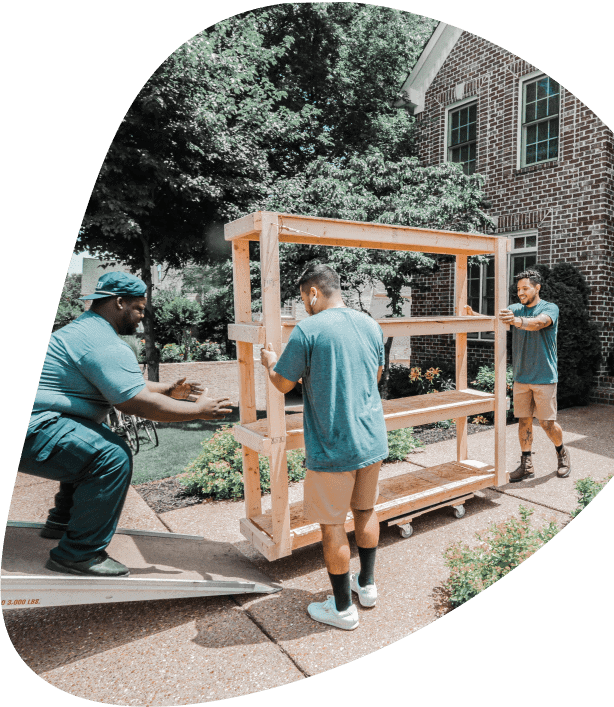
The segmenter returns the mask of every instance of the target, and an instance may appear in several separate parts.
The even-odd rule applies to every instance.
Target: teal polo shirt
[[[301,321],[294,327],[287,345],[273,370],[290,381],[297,381],[302,378],[304,409],[303,413],[306,460],[307,467],[313,471],[332,472],[350,471],[368,466],[388,456],[387,433],[377,382],[378,367],[384,364],[383,332],[377,322],[367,315],[350,308],[330,308]]]
[[[542,314],[548,315],[552,321],[552,325],[536,331],[527,331],[512,327],[513,376],[515,382],[536,385],[558,383],[557,346],[557,337],[559,310],[557,305],[541,299],[538,304],[533,307],[528,307],[519,303],[513,304],[509,307],[516,317],[534,318]]]
[[[131,399],[145,388],[145,381],[133,351],[129,345],[119,338],[114,328],[100,315],[87,311],[71,323],[55,332],[51,336],[41,375],[29,426],[42,422],[52,412],[85,418],[97,423],[103,422],[111,407]]]

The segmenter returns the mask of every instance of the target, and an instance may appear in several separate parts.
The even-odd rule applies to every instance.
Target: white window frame
[[[288,301],[281,303],[281,319],[288,320],[292,320],[296,319],[296,300],[288,300]]]
[[[469,104],[476,103],[477,108],[478,98],[477,96],[472,96],[453,103],[446,107],[444,124],[443,141],[443,152],[446,162],[451,162],[451,152],[448,145],[449,127],[451,113],[464,107]],[[476,166],[478,156],[477,147],[478,139],[477,130],[478,132],[477,110],[476,111]]]
[[[538,229],[524,229],[526,230],[517,231],[506,234],[506,236],[511,242],[511,249],[508,255],[507,267],[508,277],[508,283],[512,285],[512,264],[514,255],[533,254],[537,256],[539,241]],[[531,237],[534,236],[536,240],[535,246],[520,248],[514,248],[514,240],[519,237]],[[494,338],[487,338],[483,335],[489,332],[478,332],[478,336],[472,336],[468,337],[468,341],[480,341],[494,344]],[[480,280],[480,294],[479,298],[481,303],[483,297],[483,290],[485,283],[485,279],[484,274],[486,265],[481,265]],[[508,304],[510,303],[508,294]]]
[[[559,141],[557,157],[550,159],[526,165],[524,161],[524,136],[523,125],[524,107],[525,85],[541,77],[550,77],[542,71],[535,71],[524,76],[519,80],[518,93],[517,137],[517,169],[522,169],[526,167],[530,167],[555,162],[560,159],[561,149],[561,114],[563,94],[563,88],[559,83],[559,111],[558,115],[559,123]]]

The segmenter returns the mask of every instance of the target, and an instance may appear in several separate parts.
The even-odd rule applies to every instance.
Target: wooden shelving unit
[[[240,424],[234,427],[235,438],[242,444],[246,516],[241,522],[241,532],[269,561],[292,554],[292,550],[321,540],[319,525],[309,524],[302,516],[302,503],[289,505],[286,451],[304,446],[302,414],[284,411],[284,396],[267,380],[267,419],[256,420],[253,346],[271,343],[278,355],[297,322],[281,321],[279,242],[455,254],[455,315],[451,317],[401,318],[378,320],[385,337],[454,334],[456,339],[456,391],[382,401],[388,431],[453,418],[456,422],[457,448],[456,461],[381,481],[376,510],[380,521],[403,525],[406,537],[412,531],[406,520],[444,505],[453,505],[459,518],[464,512],[462,504],[479,489],[508,482],[505,466],[506,370],[506,326],[495,317],[463,316],[467,298],[467,256],[477,254],[491,254],[495,261],[495,312],[506,307],[508,238],[345,221],[258,211],[225,226],[225,238],[232,242],[235,302],[235,322],[229,326],[229,338],[237,342],[240,389]],[[495,394],[487,394],[467,388],[467,332],[493,331],[495,340]],[[490,465],[467,459],[467,417],[491,411],[495,413],[494,463]],[[259,241],[261,257],[263,322],[252,322],[248,242]],[[258,454],[269,457],[271,469],[271,511],[262,512]],[[353,530],[353,517],[348,513],[346,529]]]

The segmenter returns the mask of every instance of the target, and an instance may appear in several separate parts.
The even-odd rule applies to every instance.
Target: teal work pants
[[[66,532],[50,554],[53,559],[63,559],[76,562],[88,560],[108,546],[116,529],[132,476],[132,454],[126,443],[106,427],[86,419],[62,415],[57,415],[28,430],[18,471],[28,474],[58,481],[61,487],[55,498],[55,508],[50,510],[48,524],[52,527],[66,527]]]

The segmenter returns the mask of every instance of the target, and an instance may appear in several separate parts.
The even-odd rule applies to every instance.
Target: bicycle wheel
[[[150,441],[157,447],[159,443],[158,435],[156,427],[155,422],[150,420],[143,420],[142,425],[144,428]]]
[[[132,450],[134,455],[138,453],[140,445],[137,428],[136,417],[122,414],[122,419],[123,427],[127,442]]]

